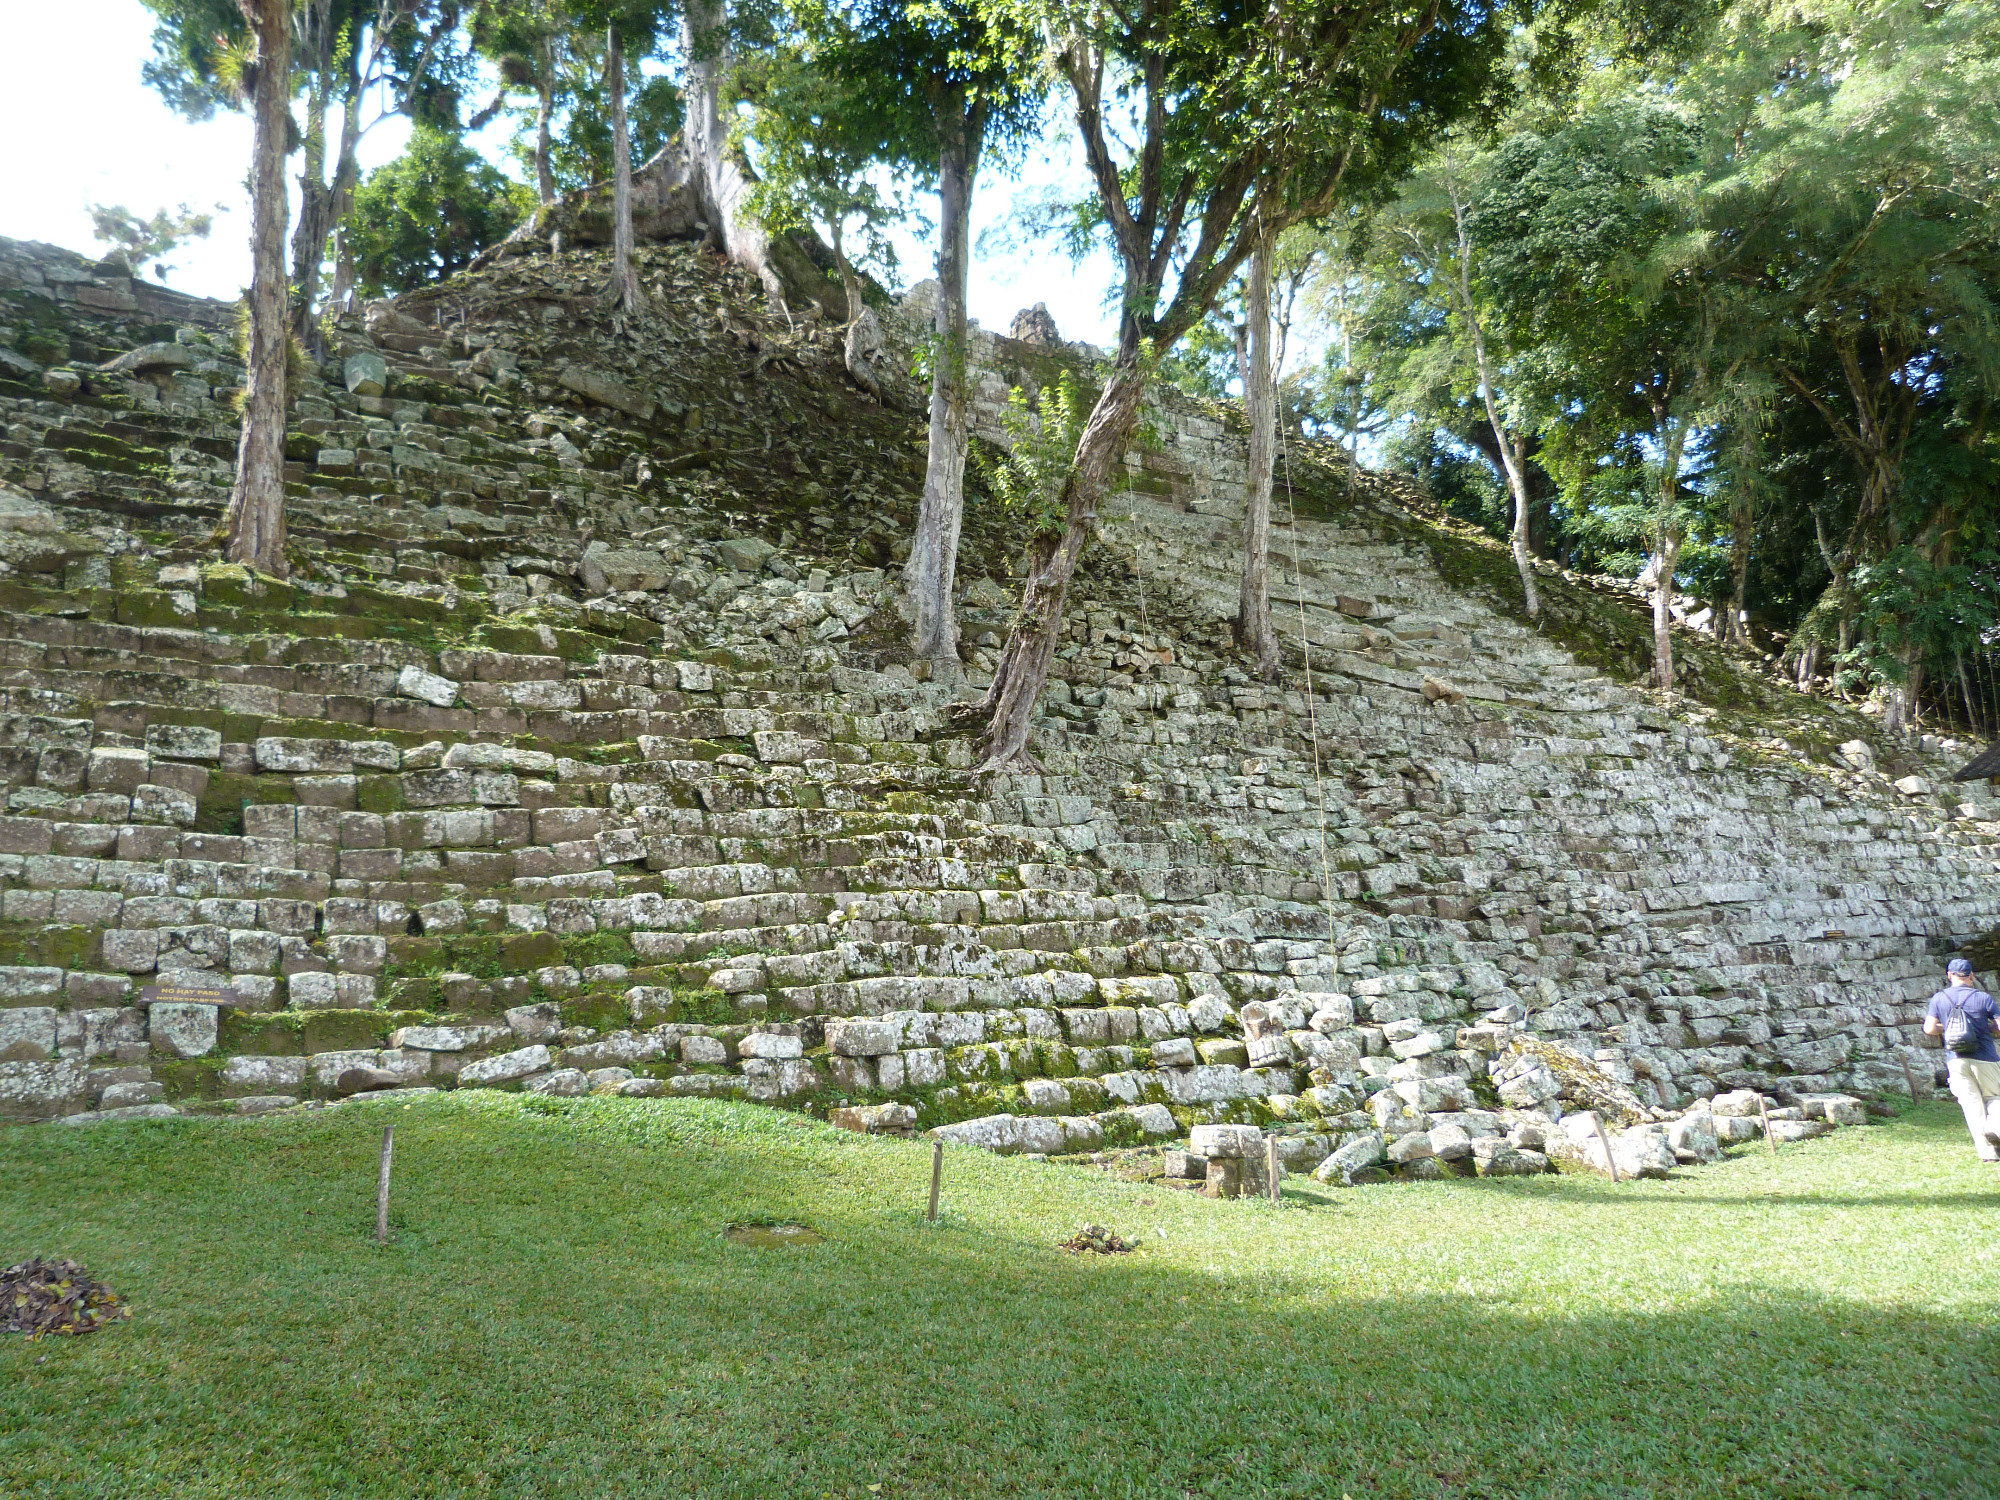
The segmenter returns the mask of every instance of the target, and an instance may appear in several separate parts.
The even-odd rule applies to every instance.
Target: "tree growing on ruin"
[[[249,102],[253,121],[252,190],[252,281],[248,297],[248,342],[237,469],[225,518],[225,556],[264,573],[284,578],[288,572],[283,471],[291,331],[283,250],[288,204],[283,168],[292,120],[288,109],[291,29],[288,0],[238,0],[252,40],[249,50],[237,49],[227,59],[228,73]]]
[[[897,98],[915,151],[935,162],[938,203],[937,302],[933,319],[926,470],[919,512],[904,576],[912,618],[912,645],[919,659],[956,660],[958,631],[953,598],[970,432],[968,283],[972,259],[971,211],[981,163],[1019,149],[1039,119],[1046,86],[1028,35],[1005,14],[982,10],[970,0],[933,0],[913,5],[894,0],[870,0],[857,9],[853,43],[839,58],[843,72]]]
[[[752,136],[759,173],[747,204],[771,233],[822,230],[830,246],[844,306],[844,363],[851,378],[878,401],[886,398],[877,367],[882,345],[880,322],[866,300],[857,261],[885,275],[893,272],[896,256],[886,232],[909,217],[907,163],[920,147],[912,138],[913,121],[893,93],[836,65],[834,59],[853,41],[845,16],[807,12],[806,24],[777,48],[743,66],[753,110],[739,119],[739,139]]]
[[[953,597],[970,435],[967,287],[972,256],[970,214],[981,163],[1019,147],[1037,122],[1046,87],[1025,33],[965,0],[854,0],[795,0],[788,15],[808,47],[819,90],[842,95],[839,113],[850,115],[857,146],[873,141],[873,170],[857,159],[851,181],[865,196],[887,172],[915,181],[934,172],[938,199],[938,291],[930,346],[929,427],[924,491],[904,577],[913,621],[913,648],[919,658],[956,661],[958,636]],[[799,128],[781,121],[757,127],[760,163],[767,172],[781,170],[772,149]]]
[[[1327,212],[1354,176],[1390,168],[1482,90],[1497,34],[1497,16],[1483,5],[1435,2],[1414,11],[1368,1],[1311,0],[1219,14],[1172,0],[1145,0],[1126,8],[1075,5],[1066,0],[993,0],[1018,25],[1050,39],[1052,63],[1070,93],[1101,220],[1123,272],[1118,344],[1064,486],[1062,523],[1041,528],[1030,543],[1022,605],[984,702],[980,765],[989,770],[1016,765],[1027,755],[1033,712],[1058,644],[1067,589],[1138,419],[1153,366],[1207,311],[1262,237]]]
[[[458,126],[458,91],[465,69],[460,6],[450,0],[295,0],[284,7],[291,48],[285,99],[288,123],[284,156],[301,155],[299,215],[291,237],[290,317],[297,336],[313,340],[328,243],[350,210],[360,178],[359,149],[366,135],[384,120],[400,114],[434,125]],[[175,109],[193,119],[206,119],[218,108],[240,108],[245,99],[232,85],[232,56],[248,44],[248,24],[236,0],[144,0],[158,18],[144,77]],[[348,258],[336,255],[333,300],[340,303],[350,288]],[[289,116],[292,94],[303,96],[304,124]],[[328,136],[335,112],[340,118],[337,137]]]
[[[554,7],[539,0],[484,0],[474,9],[470,23],[473,49],[497,70],[504,90],[528,90],[535,99],[534,125],[529,160],[539,211],[553,209],[557,196],[554,154],[555,113],[564,78],[563,67],[568,51],[568,31]]]
[[[1524,611],[1532,620],[1541,614],[1530,539],[1532,506],[1527,446],[1537,438],[1531,406],[1512,377],[1517,363],[1502,308],[1497,308],[1484,271],[1482,246],[1474,241],[1470,225],[1486,175],[1493,170],[1489,156],[1454,141],[1405,176],[1396,200],[1379,215],[1373,229],[1382,255],[1393,263],[1399,276],[1440,304],[1447,341],[1441,350],[1461,369],[1493,440],[1492,451],[1511,502],[1508,539],[1522,590]]]

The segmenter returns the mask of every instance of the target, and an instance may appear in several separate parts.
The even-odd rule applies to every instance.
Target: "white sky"
[[[202,296],[234,298],[249,278],[247,174],[251,131],[246,117],[223,112],[196,124],[175,115],[141,79],[141,67],[151,55],[152,14],[136,0],[0,0],[0,97],[6,104],[0,135],[0,234],[96,253],[86,203],[119,204],[144,217],[181,204],[217,212],[211,235],[178,251],[167,284]],[[1004,332],[1016,310],[1045,301],[1065,337],[1109,344],[1115,331],[1103,303],[1115,273],[1109,256],[1099,253],[1078,267],[1052,246],[1031,246],[974,262],[969,309],[982,326]],[[975,201],[974,234],[1006,217],[1018,193],[1083,182],[1072,144],[1051,140],[1054,156],[1032,163],[1019,182],[987,174]],[[403,150],[409,127],[401,118],[386,121],[364,138],[363,169],[391,160]],[[930,274],[935,247],[906,235],[899,246],[904,284]],[[506,130],[498,124],[473,142],[502,168],[518,175],[502,153]]]

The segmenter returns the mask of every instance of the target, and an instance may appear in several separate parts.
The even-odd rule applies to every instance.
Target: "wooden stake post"
[[[380,1244],[387,1245],[389,1233],[389,1208],[393,1154],[394,1125],[385,1126],[381,1145],[378,1186],[376,1238]]]
[[[1268,1136],[1266,1140],[1266,1163],[1269,1200],[1275,1205],[1281,1201],[1282,1164],[1279,1155],[1279,1144],[1277,1136]]]
[[[928,1206],[926,1217],[927,1222],[935,1223],[938,1216],[941,1187],[941,1181],[944,1146],[942,1140],[934,1141]]]
[[[1774,1136],[1771,1129],[1771,1124],[1766,1100],[1760,1094],[1759,1099],[1760,1115],[1769,1152],[1774,1157],[1777,1153],[1777,1148]]]
[[[1610,1177],[1613,1182],[1617,1183],[1621,1180],[1612,1147],[1600,1116],[1593,1110],[1591,1116],[1597,1136],[1605,1153]]]

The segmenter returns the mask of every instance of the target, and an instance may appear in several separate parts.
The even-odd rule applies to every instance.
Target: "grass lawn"
[[[1994,1405],[2000,1386],[2000,1177],[1975,1161],[1955,1108],[1934,1104],[1895,1122],[1634,1186],[1572,1176],[1322,1190],[1300,1180],[1285,1205],[1209,1202],[1068,1167],[950,1152],[943,1223],[922,1224],[929,1144],[864,1139],[747,1105],[607,1099],[553,1100],[471,1091],[410,1104],[360,1103],[298,1118],[0,1129],[0,1265],[35,1253],[72,1255],[133,1300],[133,1320],[80,1340],[0,1338],[0,1496],[940,1496],[1758,1497],[2000,1496]],[[826,1236],[818,1246],[748,1249],[722,1239],[725,1224],[765,1217],[805,1220]],[[398,1123],[394,1244],[370,1243],[380,1125]],[[1089,1219],[1144,1242],[1136,1255],[1075,1258],[1053,1247]]]

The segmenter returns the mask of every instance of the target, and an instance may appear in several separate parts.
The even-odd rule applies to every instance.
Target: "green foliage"
[[[1241,388],[1240,359],[1235,332],[1219,314],[1213,312],[1195,325],[1161,364],[1161,378],[1190,394],[1207,399],[1222,400]]]
[[[1511,523],[1511,498],[1491,465],[1475,458],[1467,448],[1451,441],[1439,427],[1412,424],[1397,432],[1385,446],[1383,457],[1387,468],[1412,475],[1447,515],[1477,526],[1496,537],[1505,537]]]
[[[151,261],[155,275],[164,282],[172,268],[164,258],[191,240],[208,238],[213,222],[213,214],[194,210],[183,202],[175,212],[160,208],[150,220],[142,219],[120,205],[86,205],[97,241],[112,246],[112,254],[126,263],[136,275]]]
[[[568,191],[610,178],[615,169],[612,118],[602,90],[585,79],[578,81],[552,143],[551,164],[558,191]],[[627,124],[632,161],[635,168],[669,144],[682,129],[684,109],[680,88],[667,76],[642,77],[638,68],[628,63]],[[508,148],[515,160],[531,170],[533,146],[532,115],[524,112],[524,124]]]
[[[1009,391],[1008,406],[1001,419],[1011,445],[989,457],[984,449],[976,451],[990,491],[1008,514],[1024,517],[1035,534],[1061,531],[1065,514],[1063,491],[1080,438],[1090,414],[1095,395],[1085,390],[1068,369],[1062,370],[1053,386],[1045,387],[1034,401],[1023,386]]]
[[[177,112],[197,121],[210,119],[218,107],[235,111],[239,106],[237,84],[249,32],[241,11],[233,0],[143,0],[157,18],[152,39],[154,56],[143,65],[142,78]]]
[[[1412,431],[1390,451],[1460,515],[1476,509],[1449,456],[1499,458],[1471,376],[1470,316],[1483,325],[1504,422],[1521,434],[1535,481],[1553,491],[1543,543],[1577,565],[1634,572],[1666,547],[1682,589],[1741,602],[1753,616],[1795,632],[1793,650],[1845,641],[1848,685],[1956,674],[1956,656],[1979,647],[1943,600],[1985,586],[2000,509],[2000,450],[1987,417],[2000,386],[2000,207],[1989,190],[2000,163],[2000,126],[1989,100],[2000,85],[2000,19],[1989,7],[1821,0],[1800,6],[1741,0],[1666,12],[1643,3],[1548,8],[1520,36],[1528,85],[1493,131],[1471,131],[1402,177],[1366,229],[1360,345],[1388,406]],[[1460,246],[1445,231],[1460,210],[1469,232]],[[1462,270],[1470,299],[1451,295]]]
[[[360,286],[367,296],[406,290],[436,281],[464,267],[482,248],[499,241],[532,205],[532,194],[487,163],[455,136],[420,126],[403,156],[371,173],[358,190],[347,226]]]
[[[747,145],[759,175],[749,199],[753,210],[774,230],[825,229],[852,298],[853,266],[866,267],[888,280],[898,263],[888,231],[909,218],[913,162],[930,143],[921,118],[902,106],[898,96],[822,63],[822,51],[837,51],[852,41],[840,17],[821,13],[815,30],[801,31],[739,73],[753,106],[737,120],[737,140]]]

